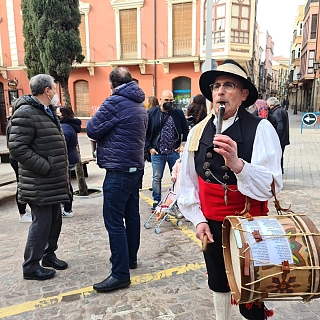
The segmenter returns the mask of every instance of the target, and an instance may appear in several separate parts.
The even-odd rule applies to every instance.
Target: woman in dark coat
[[[62,106],[57,109],[57,114],[59,117],[61,125],[65,138],[67,146],[69,165],[69,179],[70,191],[73,196],[73,190],[71,182],[71,171],[75,170],[76,164],[78,163],[79,159],[77,148],[78,143],[78,139],[77,135],[81,130],[81,120],[75,117],[72,109],[68,107],[62,107]],[[72,201],[64,203],[62,213],[62,217],[73,217],[72,205]]]
[[[201,94],[199,94],[194,97],[192,102],[187,108],[186,118],[188,123],[189,129],[190,129],[205,118],[207,115],[206,98]]]

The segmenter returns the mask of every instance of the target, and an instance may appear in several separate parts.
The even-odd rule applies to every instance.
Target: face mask
[[[173,102],[165,102],[163,105],[163,109],[167,111],[171,110],[173,107]]]
[[[57,105],[59,101],[59,98],[57,94],[54,94],[54,95],[50,102],[52,102],[50,104],[54,106],[58,106]]]

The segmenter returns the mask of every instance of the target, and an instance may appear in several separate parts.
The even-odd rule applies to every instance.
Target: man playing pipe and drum
[[[208,284],[213,293],[213,298],[216,320],[226,320],[231,319],[231,306],[230,291],[223,257],[222,238],[222,223],[226,216],[234,216],[245,212],[245,206],[250,208],[250,216],[266,216],[268,212],[268,200],[273,197],[270,184],[274,183],[275,194],[282,190],[281,149],[277,134],[272,125],[267,120],[259,118],[247,112],[246,108],[254,104],[258,96],[257,89],[247,78],[246,72],[238,63],[232,60],[226,60],[215,70],[211,70],[202,74],[199,81],[200,90],[205,97],[214,104],[212,112],[189,133],[183,156],[181,174],[183,178],[180,183],[178,199],[178,205],[185,217],[195,225],[197,236],[202,242],[206,236],[208,240],[207,249],[204,253],[208,274]],[[252,303],[248,309],[245,304],[240,304],[240,312],[245,319],[264,320],[269,315],[263,303]],[[223,117],[220,132],[218,114]]]

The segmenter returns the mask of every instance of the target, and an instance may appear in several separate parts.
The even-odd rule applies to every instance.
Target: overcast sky
[[[292,40],[293,34],[294,21],[297,13],[297,9],[299,5],[303,5],[305,2],[305,0],[258,0],[257,15],[257,21],[262,31],[268,31],[271,36],[274,43],[274,55],[281,55],[285,57],[290,57],[290,44]]]

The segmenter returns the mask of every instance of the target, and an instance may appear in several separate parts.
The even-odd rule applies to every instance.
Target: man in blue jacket
[[[173,106],[174,99],[172,92],[168,90],[163,90],[160,100],[160,107],[155,109],[148,113],[148,126],[146,140],[146,147],[149,151],[151,155],[152,168],[153,172],[152,191],[153,200],[154,200],[152,210],[154,210],[161,199],[161,183],[166,163],[168,163],[170,171],[179,157],[181,143],[186,141],[189,130],[187,122],[183,112]]]
[[[97,142],[97,162],[100,167],[106,169],[106,174],[103,186],[104,201],[103,208],[103,215],[105,226],[108,231],[111,255],[110,260],[112,264],[111,274],[103,281],[92,286],[96,291],[110,291],[126,287],[131,283],[129,269],[137,269],[137,254],[140,242],[139,184],[143,174],[144,164],[144,151],[147,122],[147,113],[143,103],[145,99],[145,94],[133,80],[127,68],[121,67],[113,70],[110,74],[109,78],[112,95],[106,99],[87,125],[87,136]]]

